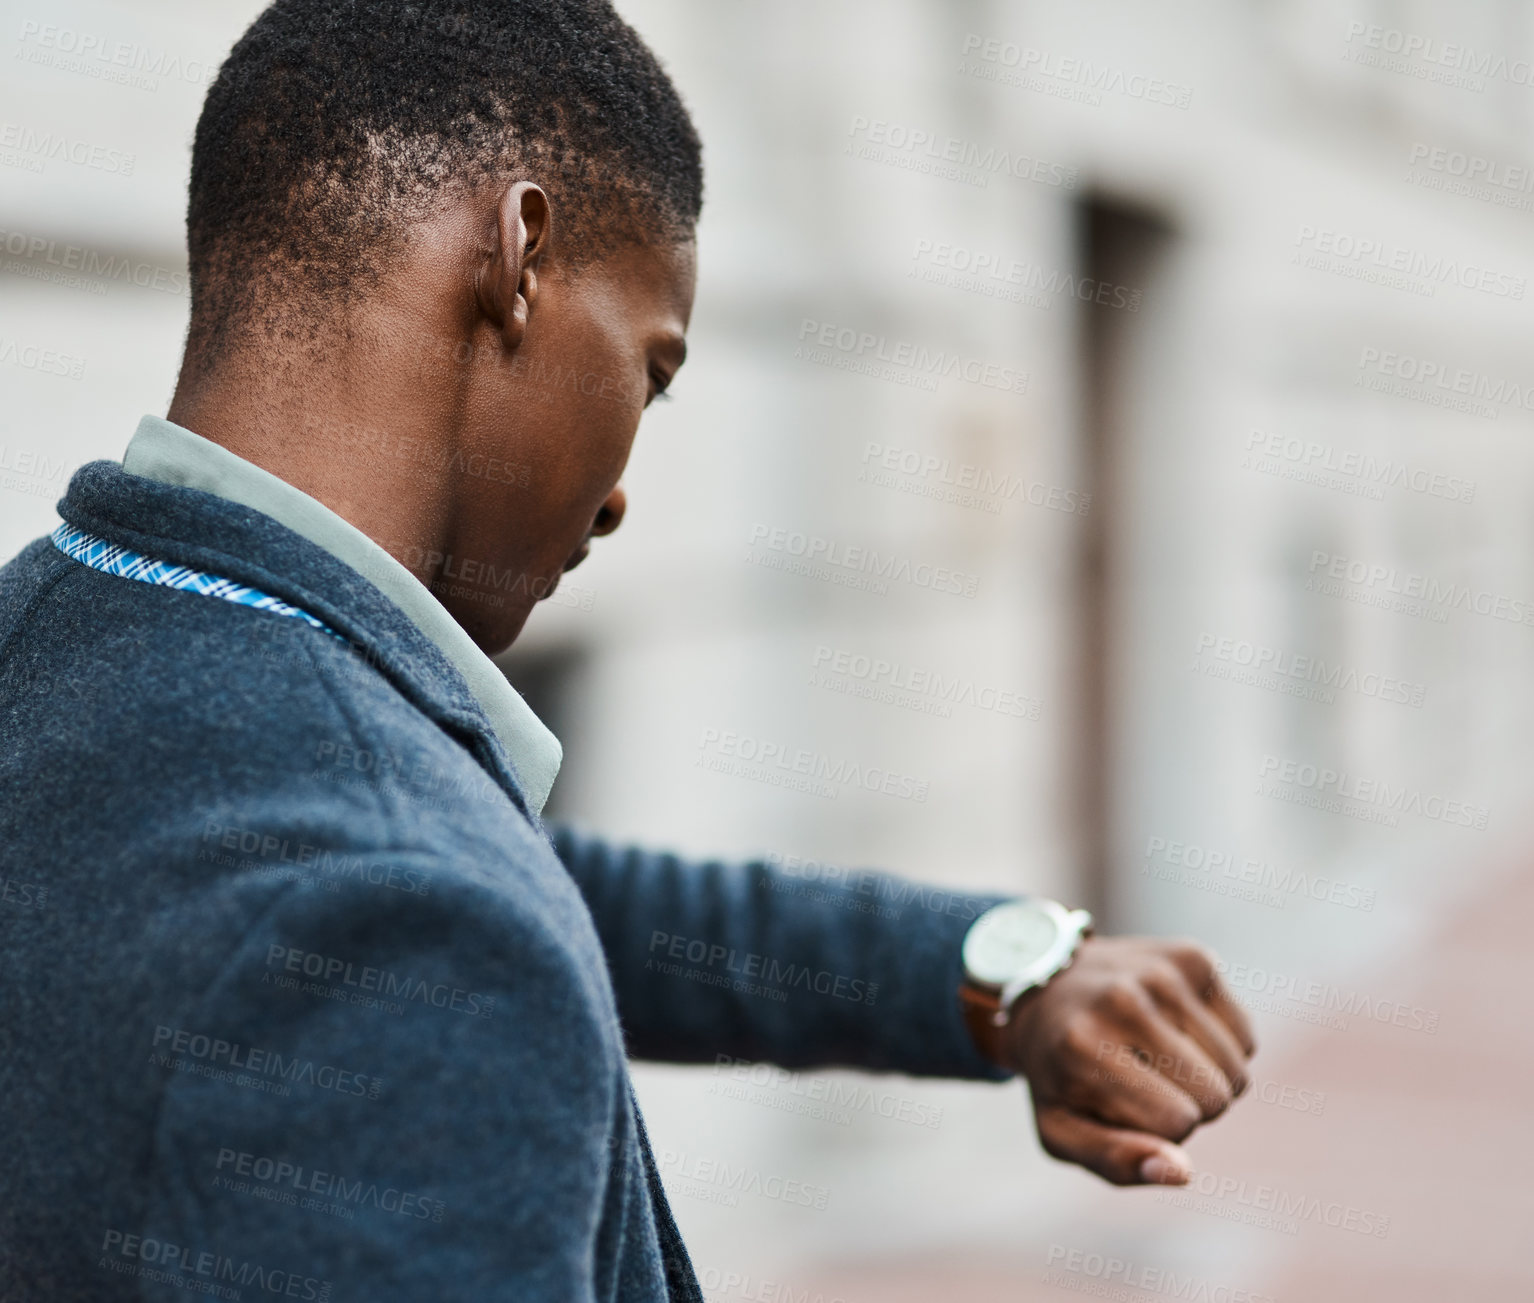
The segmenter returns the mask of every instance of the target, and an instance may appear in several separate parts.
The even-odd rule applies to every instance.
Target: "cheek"
[[[570,551],[582,537],[623,473],[638,425],[640,406],[584,394],[579,400],[564,403],[557,426],[551,422],[543,428],[549,458],[535,475],[542,485],[523,489],[517,502],[506,505],[530,523],[536,521],[536,531],[544,540],[548,564],[561,568]]]
[[[582,450],[582,466],[594,487],[598,487],[604,496],[622,473],[632,449],[643,410],[644,395],[616,393],[610,396],[584,396],[580,408],[577,441]]]
[[[625,393],[614,386],[605,396],[594,377],[585,381],[587,393],[578,391],[572,383],[539,410],[530,422],[536,430],[537,452],[533,454],[533,477],[542,482],[537,495],[537,509],[548,525],[570,514],[588,513],[578,526],[582,529],[621,475],[634,442],[645,394]]]

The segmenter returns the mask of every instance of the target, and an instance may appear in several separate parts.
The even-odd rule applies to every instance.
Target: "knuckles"
[[[1188,939],[1183,939],[1171,943],[1167,949],[1170,960],[1195,988],[1201,991],[1212,982],[1217,973],[1215,956],[1205,946]]]
[[[1187,985],[1183,972],[1172,960],[1163,957],[1152,961],[1145,969],[1142,976],[1142,981],[1149,990],[1165,997],[1173,996]]]
[[[1121,1019],[1129,1019],[1139,1014],[1143,1008],[1144,993],[1139,981],[1130,975],[1121,973],[1112,978],[1104,988],[1098,1001],[1105,1010]]]
[[[1063,1049],[1071,1059],[1081,1062],[1095,1062],[1100,1055],[1101,1046],[1107,1042],[1094,1025],[1091,1019],[1078,1017],[1070,1020],[1063,1033],[1062,1039]]]

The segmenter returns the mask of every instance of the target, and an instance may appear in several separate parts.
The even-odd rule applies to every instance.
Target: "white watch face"
[[[1029,969],[1047,955],[1060,936],[1060,925],[1051,913],[1029,901],[1017,901],[998,906],[984,914],[971,928],[964,942],[963,959],[965,968],[972,979],[994,985],[1004,985]]]

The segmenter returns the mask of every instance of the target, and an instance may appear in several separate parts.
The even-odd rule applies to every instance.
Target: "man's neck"
[[[328,368],[324,376],[306,376],[293,368],[280,374],[234,364],[190,390],[180,385],[167,414],[168,419],[229,450],[315,498],[398,558],[444,557],[451,552],[453,509],[447,480],[432,471],[451,452],[452,432],[435,425],[410,394],[395,391],[386,395],[352,393],[336,383],[336,369]],[[430,585],[437,575],[417,571],[417,578]]]

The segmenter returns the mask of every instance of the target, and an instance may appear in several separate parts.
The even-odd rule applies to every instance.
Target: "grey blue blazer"
[[[96,461],[76,473],[60,508],[69,538],[95,540],[94,565],[40,538],[0,570],[0,913],[5,971],[0,1063],[8,1125],[0,1156],[0,1296],[7,1300],[252,1299],[479,1301],[698,1300],[699,1288],[668,1207],[630,1083],[629,1057],[705,1063],[717,1056],[998,1080],[967,1038],[955,997],[962,932],[993,897],[923,893],[880,878],[878,912],[851,885],[808,894],[764,863],[703,863],[622,847],[530,817],[514,767],[458,672],[403,613],[354,570],[268,516],[198,490],[159,483]],[[99,568],[132,556],[228,581],[225,596]],[[226,599],[235,589],[267,596],[264,607]]]

